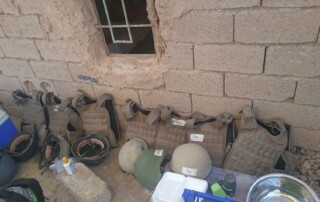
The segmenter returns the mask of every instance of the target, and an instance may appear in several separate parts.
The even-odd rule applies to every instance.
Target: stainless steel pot
[[[246,202],[320,202],[320,200],[316,193],[305,183],[298,179],[294,177],[285,174],[276,173],[270,174],[263,176],[256,180],[249,190],[246,198]]]

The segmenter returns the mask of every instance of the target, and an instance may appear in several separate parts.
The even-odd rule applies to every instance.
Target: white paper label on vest
[[[172,118],[172,124],[174,125],[181,126],[185,126],[186,125],[186,121],[184,120]]]
[[[190,134],[190,140],[192,141],[199,142],[203,142],[204,138],[204,135],[202,134]]]
[[[157,156],[163,156],[163,150],[155,150],[154,155]]]
[[[197,169],[185,167],[182,167],[182,173],[186,175],[192,176],[196,176],[197,174]]]

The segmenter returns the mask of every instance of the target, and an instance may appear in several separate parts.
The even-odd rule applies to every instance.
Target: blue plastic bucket
[[[0,110],[0,148],[2,148],[6,147],[11,140],[17,135],[17,131],[15,127],[8,114],[4,111]]]

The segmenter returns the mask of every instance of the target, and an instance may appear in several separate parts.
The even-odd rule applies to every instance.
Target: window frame
[[[131,35],[129,33],[130,27],[151,27],[152,31],[153,39],[153,44],[155,52],[156,53],[146,54],[138,54],[118,53],[110,53],[108,48],[108,44],[105,38],[105,36],[103,32],[103,29],[109,29],[111,34],[111,32],[110,25],[102,25],[97,8],[96,3],[95,5],[95,0],[91,0],[94,8],[98,24],[94,25],[96,29],[98,29],[103,39],[104,43],[104,49],[107,56],[114,57],[121,57],[136,58],[136,57],[149,59],[150,58],[158,58],[158,55],[159,51],[157,46],[157,42],[156,33],[157,35],[156,29],[153,24],[149,18],[150,24],[136,24],[130,25],[128,21],[126,11],[124,15],[126,19],[125,20],[126,24],[124,25],[111,25],[111,27],[125,26],[120,28],[127,28],[129,36]],[[124,0],[121,0],[122,7],[123,9],[127,8],[122,3],[124,3]],[[111,24],[110,21],[109,15],[107,12],[106,15],[108,19],[108,23]],[[102,0],[104,5],[107,0]],[[114,38],[110,39],[114,42]],[[104,10],[106,10],[106,6],[105,5]],[[148,1],[146,0],[147,5]],[[148,8],[147,11],[148,13]]]

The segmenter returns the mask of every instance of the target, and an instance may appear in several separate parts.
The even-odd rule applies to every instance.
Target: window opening
[[[104,36],[108,51],[111,54],[155,54],[154,41],[152,30],[152,26],[148,18],[148,14],[146,8],[147,4],[146,0],[95,0],[95,3],[100,22],[96,27],[101,29]]]

